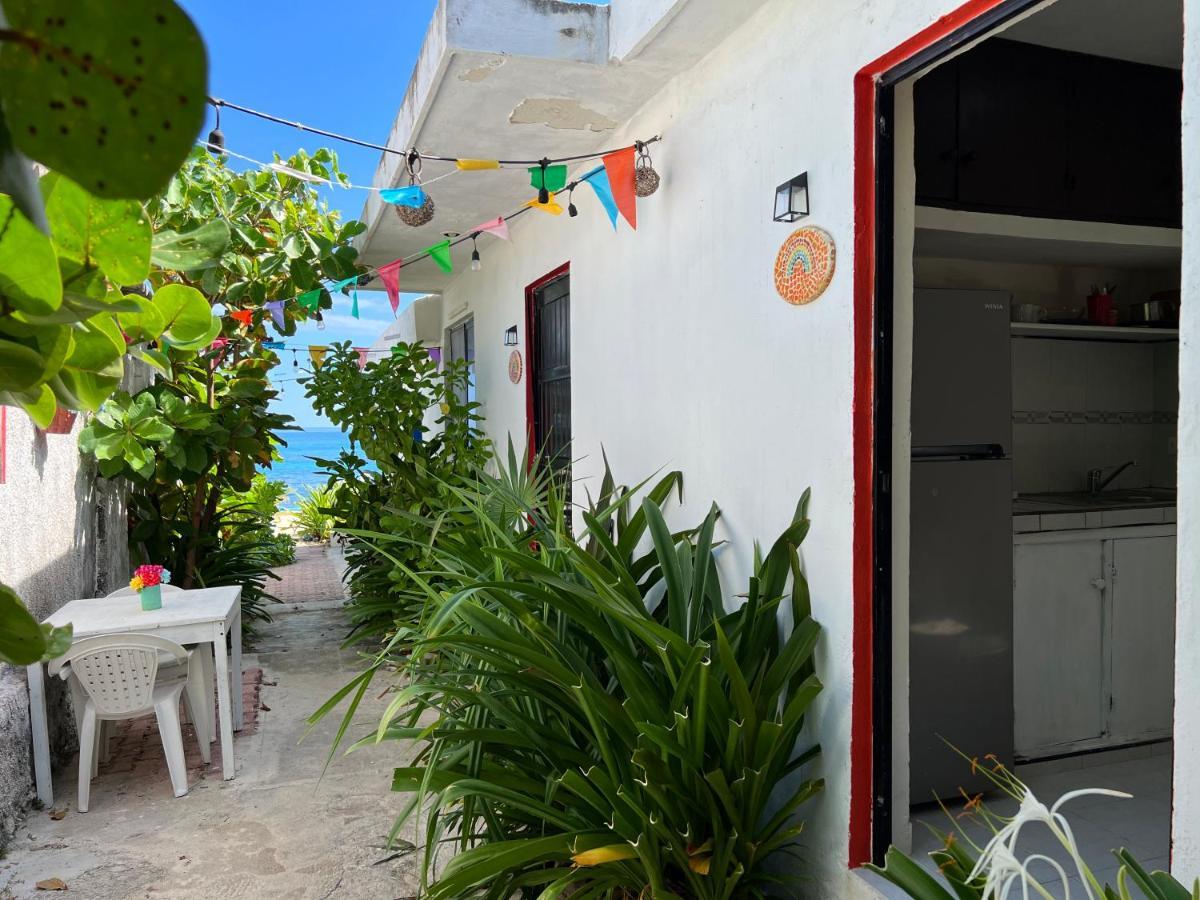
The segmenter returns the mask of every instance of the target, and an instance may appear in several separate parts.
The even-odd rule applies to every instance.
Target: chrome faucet
[[[1094,496],[1098,495],[1113,481],[1127,469],[1137,465],[1136,460],[1130,460],[1113,467],[1100,467],[1087,470],[1087,488],[1089,493]],[[1114,470],[1105,478],[1104,472],[1109,468]]]

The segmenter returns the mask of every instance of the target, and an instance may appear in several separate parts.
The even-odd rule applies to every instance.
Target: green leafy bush
[[[331,539],[334,526],[332,510],[336,508],[339,489],[334,487],[314,487],[299,499],[293,525],[301,539],[326,543]]]
[[[820,627],[810,618],[808,589],[797,551],[809,528],[806,494],[788,528],[756,563],[742,603],[726,595],[715,560],[716,506],[696,528],[672,534],[660,509],[683,479],[673,472],[644,491],[618,489],[610,476],[585,515],[585,544],[566,531],[562,489],[539,469],[531,476],[512,449],[501,476],[481,476],[477,487],[448,487],[463,523],[433,545],[434,567],[405,573],[424,599],[420,620],[399,630],[372,666],[314,715],[314,721],[351,695],[339,738],[375,676],[395,671],[394,698],[367,745],[394,739],[423,741],[413,764],[395,770],[392,789],[412,795],[397,827],[415,816],[424,820],[423,897],[480,897],[759,898],[772,886],[767,860],[792,848],[801,830],[794,814],[823,784],[799,777],[819,748],[797,749],[806,713],[821,687],[812,662]],[[379,552],[401,556],[409,537],[377,534]],[[781,631],[778,613],[782,603],[793,626]],[[437,856],[444,845],[459,851],[443,864]]]
[[[464,401],[468,372],[463,362],[446,363],[441,369],[420,344],[397,344],[389,355],[359,369],[357,353],[347,343],[333,344],[322,366],[306,382],[306,393],[316,409],[349,434],[353,447],[335,460],[317,460],[338,490],[335,502],[328,504],[338,531],[347,535],[346,557],[351,604],[348,608],[360,637],[385,635],[397,626],[410,623],[415,612],[405,568],[427,568],[434,541],[454,524],[443,512],[457,501],[452,486],[473,483],[491,455],[491,446],[478,427],[477,403]],[[403,542],[383,553],[358,532],[386,533],[403,536]],[[427,428],[427,416],[437,410],[432,429]]]

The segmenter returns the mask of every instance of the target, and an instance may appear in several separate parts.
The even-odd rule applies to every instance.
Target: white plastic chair
[[[184,645],[194,659],[189,677],[200,681],[207,689],[206,693],[199,695],[205,701],[187,710],[188,720],[193,722],[199,733],[202,727],[209,744],[214,743],[216,736],[216,722],[214,701],[215,673],[212,645],[207,642],[196,645]],[[134,596],[137,592],[128,585],[110,593],[105,597]],[[184,589],[170,584],[161,584],[161,593],[164,597],[174,594],[182,593]],[[106,733],[101,743],[101,762],[108,762],[108,736]],[[197,713],[204,718],[200,721],[195,720]]]
[[[69,677],[73,684],[77,684],[83,697],[79,734],[78,812],[88,811],[91,779],[94,775],[100,740],[99,723],[136,718],[155,713],[175,797],[189,792],[179,714],[180,697],[186,686],[190,703],[198,707],[200,682],[189,678],[190,656],[182,646],[164,638],[147,634],[117,634],[85,639],[74,644],[67,653],[49,664],[50,676]],[[209,742],[198,726],[202,759],[209,761]]]

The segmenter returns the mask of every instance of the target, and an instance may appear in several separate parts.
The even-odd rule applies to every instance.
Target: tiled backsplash
[[[1175,486],[1175,426],[1177,411],[1177,344],[1118,343],[1014,338],[1013,343],[1013,448],[1015,489],[1020,493],[1085,490],[1087,469],[1114,466],[1134,458],[1138,465],[1125,471],[1113,484],[1113,488],[1166,487]]]

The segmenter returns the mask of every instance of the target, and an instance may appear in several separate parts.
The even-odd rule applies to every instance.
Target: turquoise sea
[[[281,433],[288,446],[278,448],[283,460],[274,463],[267,473],[269,479],[283,481],[288,485],[289,496],[281,506],[285,509],[297,508],[299,498],[305,495],[313,487],[325,487],[327,478],[319,474],[317,464],[310,458],[336,459],[341,452],[350,448],[349,438],[339,429],[332,427],[321,427]]]

